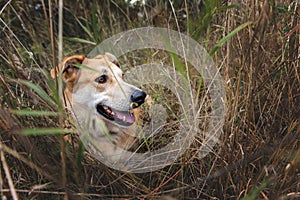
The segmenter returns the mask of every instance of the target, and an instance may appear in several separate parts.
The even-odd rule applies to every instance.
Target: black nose
[[[144,91],[140,90],[136,90],[132,93],[131,98],[131,100],[130,98],[132,105],[131,103],[132,107],[131,105],[132,108],[136,108],[140,106],[142,104],[143,104],[147,94]]]

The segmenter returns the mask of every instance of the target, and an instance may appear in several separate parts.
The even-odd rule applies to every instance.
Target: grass
[[[95,45],[114,34],[136,27],[149,26],[167,27],[188,34],[204,46],[211,54],[226,83],[227,113],[220,142],[209,155],[202,159],[198,159],[199,148],[203,138],[198,137],[184,155],[173,164],[162,169],[150,173],[134,174],[117,171],[109,168],[99,162],[89,155],[75,136],[72,143],[66,143],[62,138],[66,131],[63,126],[66,116],[61,108],[55,84],[50,78],[48,73],[58,61],[58,16],[59,6],[54,2],[38,1],[10,1],[0,4],[0,103],[0,153],[1,158],[0,173],[0,199],[145,199],[173,197],[177,199],[297,199],[300,195],[300,158],[300,128],[299,23],[299,5],[292,1],[245,1],[241,3],[234,1],[201,1],[201,5],[196,5],[198,1],[177,1],[171,7],[168,1],[152,1],[144,5],[131,6],[123,0],[85,1],[64,1],[63,14],[63,56],[88,53]],[[158,50],[147,50],[128,54],[120,58],[122,65],[127,69],[143,63],[157,62],[171,65],[175,63],[181,74],[185,72],[185,65],[180,65],[180,58]],[[159,87],[148,86],[154,95],[154,100],[166,99],[169,113],[176,119],[176,101],[171,102],[172,96]],[[189,73],[193,87],[204,88],[200,77],[191,69]],[[163,134],[161,143],[165,143],[167,134]],[[153,140],[149,140],[146,149],[153,144]]]

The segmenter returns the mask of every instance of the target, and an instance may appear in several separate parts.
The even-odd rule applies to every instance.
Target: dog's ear
[[[119,67],[120,67],[120,64],[116,57],[112,54],[107,52],[103,55],[99,55],[94,58],[97,59],[103,59],[103,58],[108,60],[109,61],[113,63]]]
[[[73,82],[75,81],[77,77],[76,74],[78,70],[78,67],[75,66],[75,64],[82,64],[82,63],[85,58],[85,56],[83,55],[75,55],[68,57],[64,58],[63,62],[61,64],[50,71],[51,77],[54,78],[60,74],[58,73],[61,73],[64,81],[67,82]]]

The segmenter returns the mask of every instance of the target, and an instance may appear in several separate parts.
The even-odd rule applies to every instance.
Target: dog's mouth
[[[133,113],[132,110],[124,111],[117,110],[107,106],[101,104],[97,104],[96,108],[99,114],[100,114],[110,121],[113,121],[118,124],[122,126],[128,126],[132,125],[135,121],[135,118]]]

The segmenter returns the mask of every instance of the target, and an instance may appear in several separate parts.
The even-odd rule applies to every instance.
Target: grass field
[[[25,1],[13,0],[0,3],[0,128],[0,199],[179,199],[300,199],[300,34],[300,2],[296,0],[226,1],[186,1],[182,0],[174,1],[150,0],[132,5],[122,0],[77,1],[65,0],[61,6],[58,1],[32,0]],[[115,34],[131,29],[145,26],[164,27],[187,34],[210,52],[225,82],[227,112],[219,143],[214,148],[212,152],[202,159],[197,158],[201,137],[196,139],[188,150],[174,164],[153,172],[137,174],[123,172],[111,169],[89,155],[76,137],[70,144],[63,139],[65,115],[59,103],[56,83],[49,77],[49,72],[59,61],[61,55],[88,54],[97,44]],[[169,64],[173,61],[169,53],[153,50],[132,52],[119,59],[125,70],[136,65],[156,61]],[[166,101],[170,112],[176,113],[177,102],[162,87],[148,86],[148,90],[155,101]],[[192,86],[200,88],[199,76],[190,70]],[[153,138],[163,144],[168,139],[168,134],[162,133],[162,137]],[[63,23],[59,26],[60,15]]]

